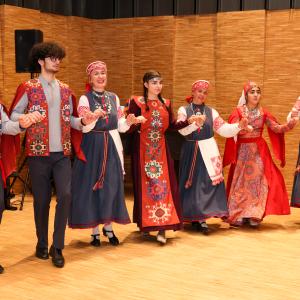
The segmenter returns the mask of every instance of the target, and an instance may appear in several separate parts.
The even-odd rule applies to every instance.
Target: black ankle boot
[[[100,242],[100,234],[92,234],[91,236],[92,238],[92,242],[91,240],[90,244],[95,247],[100,247],[101,243]]]
[[[103,235],[107,237],[108,237],[108,240],[109,239],[109,243],[112,245],[116,246],[119,245],[119,241],[117,237],[115,235],[113,231],[106,230],[104,227],[102,229]],[[108,236],[107,233],[112,233],[113,235],[114,236],[110,238],[111,237],[109,237]]]

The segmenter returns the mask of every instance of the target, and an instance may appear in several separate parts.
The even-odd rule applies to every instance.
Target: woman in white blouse
[[[88,65],[86,72],[88,76],[89,82],[88,87],[89,91],[79,98],[78,113],[81,117],[91,111],[99,118],[93,123],[83,127],[83,134],[81,146],[85,159],[75,158],[73,169],[72,184],[72,197],[71,212],[68,225],[72,228],[92,228],[92,238],[91,245],[96,246],[100,246],[100,235],[98,225],[104,224],[102,231],[104,236],[107,236],[111,245],[118,245],[119,241],[112,229],[112,222],[123,224],[131,223],[127,210],[124,197],[123,171],[123,152],[121,140],[118,131],[118,124],[123,117],[118,96],[111,92],[105,90],[107,82],[107,69],[106,64],[100,61],[95,61]]]
[[[186,138],[181,151],[179,189],[183,212],[183,221],[190,222],[195,226],[197,230],[207,235],[210,231],[206,223],[206,219],[213,217],[225,218],[228,214],[227,203],[224,181],[222,170],[222,159],[218,147],[214,138],[214,131],[224,137],[230,137],[234,136],[243,128],[247,128],[247,121],[243,118],[239,123],[233,124],[228,124],[221,118],[216,110],[206,105],[206,101],[208,94],[209,82],[204,80],[198,80],[192,84],[192,96],[187,98],[188,104],[179,108],[178,115],[178,121],[183,121],[189,118],[190,125],[178,131]]]

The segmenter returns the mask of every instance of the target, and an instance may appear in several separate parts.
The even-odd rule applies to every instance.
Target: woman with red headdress
[[[299,146],[299,150],[298,159],[297,161],[295,173],[293,187],[292,191],[291,204],[292,207],[300,207],[300,143]],[[300,114],[300,98],[299,96],[294,106],[288,116],[288,120],[289,122],[291,118],[296,118],[294,119],[299,120]]]
[[[225,147],[224,160],[224,166],[231,164],[228,179],[227,188],[229,213],[228,222],[233,225],[238,226],[244,224],[248,224],[253,227],[257,227],[266,215],[285,215],[290,214],[289,202],[284,180],[281,173],[272,160],[268,146],[262,136],[264,125],[267,125],[268,131],[275,157],[281,161],[281,166],[285,166],[285,153],[284,132],[288,131],[294,127],[296,122],[293,118],[286,124],[280,125],[272,115],[260,105],[261,93],[260,87],[254,81],[249,81],[244,87],[243,92],[238,105],[229,118],[230,123],[236,122],[244,117],[248,119],[250,130],[240,132],[236,140],[232,139],[227,139]]]
[[[86,71],[89,79],[88,90],[86,94],[80,97],[78,107],[78,113],[80,117],[92,111],[99,118],[93,123],[83,127],[83,135],[81,143],[81,147],[85,157],[75,158],[73,169],[72,184],[72,194],[71,213],[69,219],[69,226],[72,228],[93,228],[91,245],[96,246],[100,246],[100,235],[98,227],[99,224],[104,224],[103,231],[104,236],[108,237],[110,244],[118,246],[119,242],[112,229],[112,222],[124,224],[130,223],[130,221],[125,202],[124,194],[123,175],[123,152],[121,140],[118,131],[118,121],[124,117],[121,110],[118,96],[111,92],[105,90],[107,82],[107,68],[105,63],[100,61],[95,61],[88,65]]]
[[[228,124],[221,118],[216,110],[206,105],[206,101],[208,94],[209,82],[205,80],[198,80],[192,84],[192,96],[187,98],[188,105],[180,107],[178,113],[178,121],[185,121],[187,118],[191,124],[178,131],[186,138],[181,151],[180,164],[180,172],[179,189],[183,212],[183,221],[190,222],[196,226],[198,230],[204,234],[208,234],[210,231],[206,223],[206,219],[212,217],[218,217],[222,218],[227,217],[228,213],[224,181],[222,170],[222,161],[217,144],[214,138],[214,131],[224,137],[231,137],[236,135],[242,128],[246,128],[247,124],[247,119],[237,120],[236,124]],[[200,122],[195,122],[194,119],[197,116],[201,117]]]
[[[165,234],[165,230],[178,230],[182,228],[181,211],[177,183],[172,160],[166,143],[165,134],[166,130],[171,128],[175,130],[179,129],[188,125],[188,121],[177,123],[173,116],[171,105],[171,101],[162,97],[161,93],[163,85],[160,73],[156,71],[149,71],[144,74],[143,80],[144,96],[135,96],[130,99],[128,105],[128,115],[126,121],[123,125],[122,131],[127,131],[132,132],[133,136],[132,141],[132,161],[134,192],[134,203],[133,220],[138,226],[141,232],[147,236],[152,231],[158,231],[157,240],[160,243],[165,244],[167,240]]]

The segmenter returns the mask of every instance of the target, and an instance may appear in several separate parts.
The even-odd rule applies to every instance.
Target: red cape
[[[82,160],[82,161],[86,162],[86,158],[83,152],[81,147],[82,135],[82,131],[77,130],[73,128],[71,128],[71,140],[74,151],[78,159]],[[72,115],[75,117],[80,117],[78,116],[77,107],[76,98],[74,94],[72,92],[72,101],[73,111]]]
[[[5,187],[6,185],[6,181],[7,177],[13,173],[16,169],[17,168],[16,161],[17,150],[16,145],[17,145],[16,136],[10,135],[2,134],[1,139],[0,150],[1,156],[0,165],[1,173],[4,185]],[[8,115],[9,115],[7,110],[5,106],[2,104],[4,112]]]
[[[289,214],[290,212],[288,197],[283,176],[273,161],[267,144],[263,138],[257,144],[264,166],[264,171],[268,184],[269,189],[266,207],[265,211],[265,215],[275,214],[273,215]],[[228,176],[227,187],[227,196],[229,196],[237,159],[238,149],[240,144],[232,138],[228,138],[226,141],[223,160],[224,167],[231,164]],[[284,167],[285,163],[285,146],[284,133],[275,133],[268,127],[268,132],[275,157],[281,161],[281,167]],[[232,123],[241,118],[241,112],[237,109],[235,109],[229,118],[229,123]],[[267,110],[263,109],[264,118],[268,118],[277,122],[276,120]]]

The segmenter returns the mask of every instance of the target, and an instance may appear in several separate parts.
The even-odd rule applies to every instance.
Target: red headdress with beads
[[[209,89],[209,85],[210,85],[209,81],[203,80],[199,80],[195,81],[192,85],[192,92],[196,91],[197,90],[203,89],[207,90]],[[186,101],[189,103],[191,103],[193,99],[193,97],[192,96],[188,96],[187,98],[186,96]]]
[[[95,61],[91,63],[87,66],[86,71],[87,75],[90,76],[93,71],[98,70],[102,71],[103,69],[106,73],[107,72],[107,68],[105,63],[101,61]]]
[[[250,80],[248,81],[244,84],[242,94],[238,102],[238,106],[244,106],[242,105],[246,104],[246,96],[249,91],[253,88],[259,86],[253,81]]]
[[[94,61],[87,66],[86,71],[86,72],[89,77],[92,73],[93,72],[97,70],[102,71],[108,72],[107,71],[107,67],[105,63],[101,61]],[[90,83],[86,83],[86,85],[85,89],[87,92],[91,90],[91,86]]]

